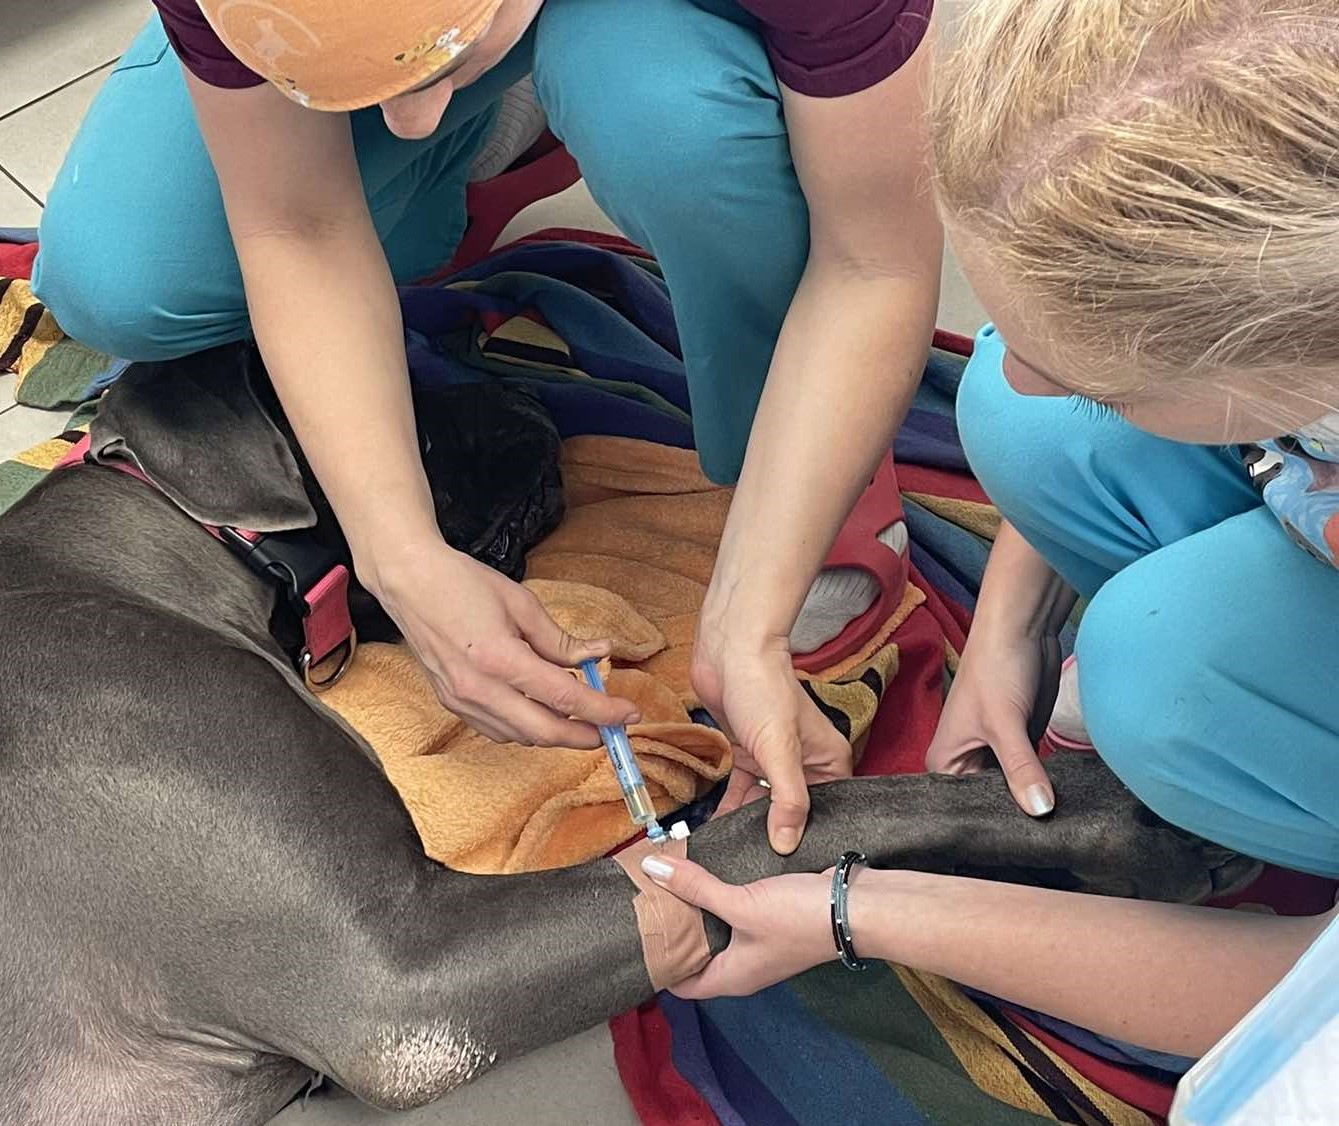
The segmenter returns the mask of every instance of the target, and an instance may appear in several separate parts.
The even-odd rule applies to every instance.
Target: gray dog
[[[255,528],[310,523],[315,491],[240,352],[133,369],[104,402],[94,440],[130,450],[160,488],[103,467],[57,471],[0,521],[0,920],[0,1118],[6,1126],[263,1124],[320,1072],[379,1108],[408,1108],[430,1101],[504,1060],[593,1025],[651,995],[627,876],[611,861],[518,877],[479,877],[452,871],[424,856],[407,813],[364,742],[308,693],[271,628],[277,594],[222,545],[200,534],[191,517]],[[769,850],[758,804],[710,823],[692,836],[689,854],[731,882],[829,866],[843,849],[861,848],[874,864],[951,871],[1170,901],[1198,901],[1249,877],[1257,866],[1173,829],[1143,808],[1093,756],[1053,760],[1058,810],[1041,822],[1016,810],[999,775],[857,779],[814,789],[812,823],[797,854],[783,859]],[[729,939],[724,926],[707,919],[713,950]]]

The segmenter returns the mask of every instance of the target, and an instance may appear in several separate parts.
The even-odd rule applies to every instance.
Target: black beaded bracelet
[[[834,870],[830,895],[831,923],[833,938],[842,962],[850,971],[861,971],[867,968],[867,963],[859,958],[855,951],[849,928],[848,893],[851,869],[857,864],[864,864],[866,860],[864,854],[854,851],[846,851],[839,859]]]

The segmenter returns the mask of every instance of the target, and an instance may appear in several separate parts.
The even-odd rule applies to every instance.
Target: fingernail
[[[794,851],[798,845],[799,839],[799,832],[792,828],[782,828],[775,833],[776,850],[783,854],[788,854]]]
[[[1034,816],[1043,816],[1053,811],[1055,801],[1042,784],[1036,783],[1027,787],[1024,793],[1024,803],[1029,812]]]
[[[633,725],[641,723],[643,719],[641,712],[634,712],[627,718],[626,723],[628,725]]]
[[[672,865],[663,859],[653,856],[647,856],[642,859],[641,864],[642,870],[650,877],[658,883],[664,882],[671,878],[674,870]]]

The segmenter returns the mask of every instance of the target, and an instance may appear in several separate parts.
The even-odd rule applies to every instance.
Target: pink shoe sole
[[[879,541],[879,534],[905,518],[891,450],[880,464],[871,483],[859,499],[823,565],[824,569],[835,568],[854,568],[872,576],[879,586],[878,596],[870,607],[846,626],[839,635],[813,651],[792,656],[794,668],[813,674],[839,663],[863,648],[896,610],[904,595],[907,579],[907,562],[904,556]]]

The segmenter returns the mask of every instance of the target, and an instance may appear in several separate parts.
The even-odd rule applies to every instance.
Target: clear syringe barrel
[[[655,810],[626,733],[623,729],[602,727],[600,733],[606,744],[629,813],[634,823],[644,827],[656,818]]]
[[[654,807],[626,732],[622,727],[600,727],[599,731],[605,746],[632,821],[640,827],[658,826]],[[590,686],[597,691],[604,692],[605,686],[595,661],[586,661],[580,666]]]

